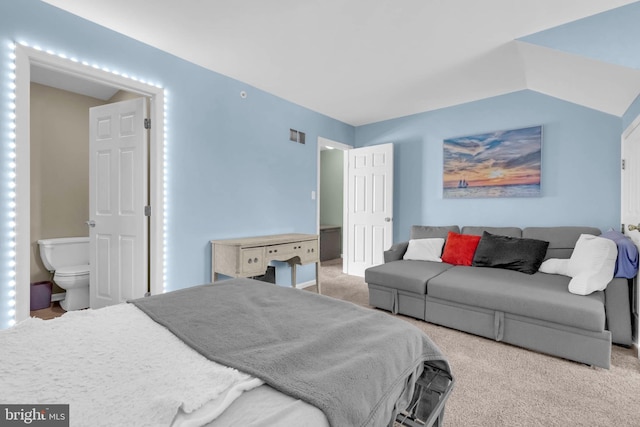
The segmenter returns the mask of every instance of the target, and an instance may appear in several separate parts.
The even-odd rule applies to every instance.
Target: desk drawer
[[[266,267],[263,248],[248,248],[244,249],[241,249],[239,272],[241,276],[251,276],[264,274]]]
[[[317,240],[313,240],[309,241],[305,241],[276,245],[272,245],[265,247],[265,257],[268,261],[275,260],[285,261],[295,257],[300,257],[301,263],[314,262],[318,257],[318,244]]]
[[[319,253],[318,240],[312,240],[306,241],[300,243],[301,249],[301,253],[300,257],[303,264],[305,263],[318,262],[319,260]]]
[[[265,255],[268,260],[277,260],[284,261],[293,257],[299,256],[299,252],[301,248],[301,244],[298,242],[293,243],[289,243],[276,245],[265,246]]]

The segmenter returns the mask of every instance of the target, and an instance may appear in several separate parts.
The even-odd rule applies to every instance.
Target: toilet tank
[[[89,264],[89,237],[69,237],[65,238],[58,238],[38,240],[40,256],[46,268],[50,271],[54,271],[61,267]]]

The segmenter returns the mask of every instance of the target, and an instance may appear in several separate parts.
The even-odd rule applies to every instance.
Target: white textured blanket
[[[50,320],[29,319],[8,330],[0,331],[0,402],[26,404],[70,404],[70,425],[112,426],[117,425],[153,426],[170,425],[175,422],[184,425],[202,425],[214,419],[244,391],[261,385],[262,381],[233,369],[208,360],[186,345],[170,332],[152,320],[132,304],[121,304],[101,309],[67,313],[58,319]]]

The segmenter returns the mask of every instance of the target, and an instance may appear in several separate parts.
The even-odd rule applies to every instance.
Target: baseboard
[[[64,292],[59,292],[61,293],[56,293],[52,294],[51,298],[51,302],[55,302],[60,301],[65,299],[66,293]]]
[[[311,280],[311,281],[304,282],[302,283],[298,283],[296,284],[296,288],[303,289],[307,287],[313,286],[316,285],[316,281],[315,280]]]

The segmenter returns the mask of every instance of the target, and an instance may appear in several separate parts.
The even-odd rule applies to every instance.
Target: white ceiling
[[[524,89],[531,89],[620,117],[640,91],[640,71],[596,61],[514,40],[530,34],[637,1],[633,0],[265,0],[65,0],[43,0],[48,3],[187,60],[352,125],[359,125],[449,106]]]

